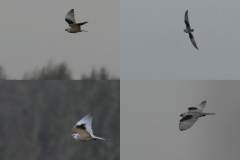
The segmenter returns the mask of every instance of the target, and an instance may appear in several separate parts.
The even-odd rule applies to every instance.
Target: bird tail
[[[94,136],[91,137],[96,140],[96,139],[105,140],[105,139],[100,137]]]
[[[83,22],[82,23],[78,23],[76,24],[80,26],[85,24],[89,22]]]
[[[215,113],[202,113],[203,116],[208,115],[215,115]]]
[[[194,29],[191,29],[191,32],[194,32]]]

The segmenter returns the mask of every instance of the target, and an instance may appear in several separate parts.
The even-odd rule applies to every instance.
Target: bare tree
[[[53,65],[52,62],[48,62],[50,63],[45,67],[44,67],[40,70],[36,70],[29,74],[25,74],[23,78],[25,80],[70,80],[71,78],[71,73],[69,69],[68,69],[66,64],[64,63],[62,63],[58,65]]]

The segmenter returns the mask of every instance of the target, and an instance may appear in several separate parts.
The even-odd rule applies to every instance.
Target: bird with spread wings
[[[64,30],[70,33],[84,32],[88,32],[86,31],[81,29],[81,26],[89,22],[76,23],[74,13],[74,9],[71,9],[67,14],[65,18],[65,21],[69,24],[69,28],[68,28]]]
[[[92,113],[87,115],[79,121],[77,123],[72,130],[78,133],[73,134],[72,137],[78,141],[85,141],[83,142],[94,140],[100,139],[101,140],[106,140],[103,138],[101,138],[93,135],[92,127],[91,126],[93,114]]]
[[[186,25],[186,29],[184,29],[184,32],[189,34],[189,37],[192,43],[196,49],[198,49],[197,45],[195,41],[192,33],[190,32],[194,32],[194,29],[191,29],[190,24],[188,18],[188,10],[185,12],[184,21]]]
[[[203,113],[204,107],[205,109],[206,101],[207,100],[203,101],[196,107],[189,107],[188,110],[190,111],[181,114],[180,117],[184,117],[180,120],[179,126],[179,130],[182,131],[186,130],[192,127],[198,119],[200,117],[202,117],[208,115],[215,115],[215,113]]]

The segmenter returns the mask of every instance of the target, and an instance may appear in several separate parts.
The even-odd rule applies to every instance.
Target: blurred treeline
[[[92,81],[87,81],[0,81],[0,159],[4,160],[120,160],[120,80],[102,81]],[[93,121],[92,126],[94,135],[105,138],[105,141],[101,140],[86,142],[78,142],[70,136],[75,132],[71,130],[76,123],[83,117],[93,111]]]
[[[24,74],[23,79],[24,80],[72,80],[71,71],[67,66],[67,64],[63,62],[63,63],[58,64],[54,64],[50,61],[46,66],[41,69],[36,69],[29,73]],[[100,70],[92,69],[92,71],[90,75],[85,74],[85,73],[79,76],[79,80],[119,80],[119,78],[113,77],[112,78],[103,66]],[[8,80],[9,78],[2,67],[0,65],[0,80]]]

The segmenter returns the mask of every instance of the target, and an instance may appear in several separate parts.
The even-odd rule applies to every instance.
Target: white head
[[[65,31],[70,32],[70,28],[66,28],[68,29],[65,29]]]
[[[188,113],[189,112],[185,112],[181,114],[180,117],[185,117]]]
[[[78,140],[77,136],[78,138],[78,133],[73,134],[72,136],[74,139]]]

